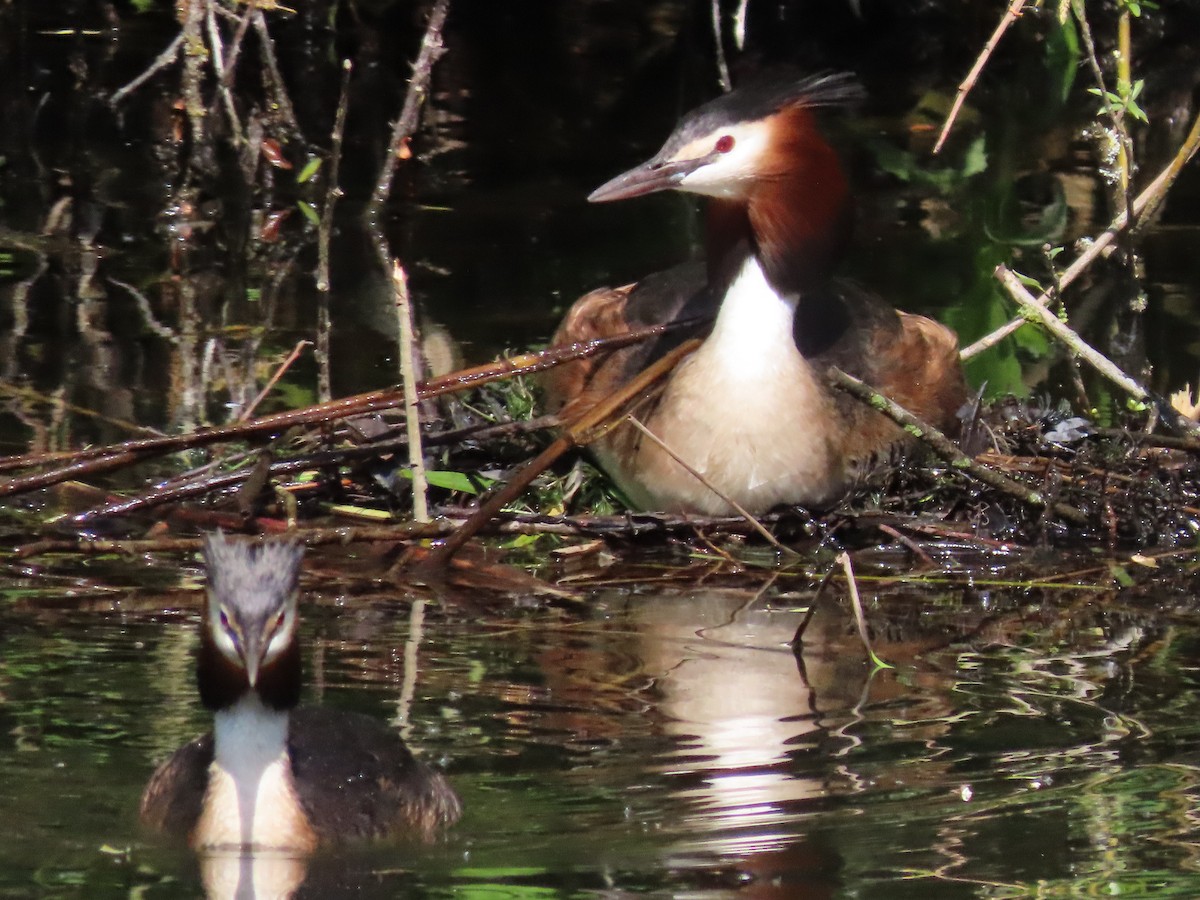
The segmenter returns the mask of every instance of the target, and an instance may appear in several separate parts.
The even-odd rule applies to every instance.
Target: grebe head
[[[589,202],[604,202],[636,197],[663,190],[673,189],[730,200],[744,200],[762,181],[776,179],[803,165],[803,148],[814,143],[824,144],[809,110],[817,107],[843,105],[862,98],[864,92],[850,74],[842,73],[782,81],[772,80],[746,86],[717,98],[685,115],[659,152],[649,160],[605,183],[588,197]]]
[[[228,539],[220,532],[207,537],[204,548],[208,582],[203,621],[198,677],[202,698],[210,709],[226,708],[248,691],[257,691],[267,705],[283,710],[298,703],[300,687],[297,594],[303,547],[282,541],[263,544]]]

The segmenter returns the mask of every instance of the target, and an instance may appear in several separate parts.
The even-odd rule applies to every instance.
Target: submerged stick
[[[881,659],[875,654],[871,645],[869,631],[866,622],[862,602],[849,553],[842,551],[836,559],[842,566],[847,582],[851,605],[860,638],[871,662],[877,668],[895,668]]]
[[[1044,494],[977,462],[969,457],[941,431],[922,421],[901,406],[862,381],[836,367],[829,367],[828,376],[834,386],[851,394],[885,415],[903,428],[906,433],[924,443],[939,457],[949,464],[952,469],[969,474],[976,479],[1033,507],[1052,510],[1055,514],[1077,525],[1087,525],[1090,519],[1080,510],[1062,502],[1050,502]]]

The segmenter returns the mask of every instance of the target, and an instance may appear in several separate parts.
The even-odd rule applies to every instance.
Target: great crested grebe
[[[399,735],[376,720],[360,714],[323,708],[296,708],[303,683],[297,602],[302,547],[288,542],[255,543],[230,539],[219,533],[206,538],[204,550],[208,581],[197,661],[197,683],[203,704],[215,714],[213,731],[182,746],[153,773],[141,800],[141,820],[152,828],[187,840],[197,850],[272,850],[306,854],[320,845],[352,838],[410,834],[425,838],[460,817],[461,803],[441,773],[415,759]]]
[[[818,506],[836,499],[871,462],[905,440],[904,432],[887,418],[828,386],[824,373],[834,365],[866,381],[920,417],[943,430],[954,430],[966,393],[955,333],[929,318],[897,311],[863,290],[830,278],[849,238],[853,212],[847,181],[836,153],[818,129],[813,109],[855,100],[862,91],[849,75],[837,74],[743,87],[687,113],[655,157],[602,185],[587,199],[601,203],[671,189],[707,196],[705,265],[684,265],[620,288],[597,289],[576,301],[555,333],[554,344],[582,342],[653,324],[697,321],[654,343],[556,367],[545,380],[550,408],[567,419],[607,395],[686,337],[707,335],[700,347],[675,368],[660,391],[632,410],[649,431],[713,485],[718,495],[627,422],[592,444],[601,464],[634,504],[645,509],[713,514],[734,512],[722,494],[755,514],[784,503]]]

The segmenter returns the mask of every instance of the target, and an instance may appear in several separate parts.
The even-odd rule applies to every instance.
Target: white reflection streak
[[[679,749],[665,767],[673,774],[699,776],[677,794],[695,803],[699,811],[684,824],[706,834],[740,829],[743,834],[709,838],[703,846],[738,853],[776,843],[780,836],[764,832],[748,837],[744,829],[780,823],[796,815],[785,808],[795,802],[825,795],[825,783],[793,774],[789,755],[804,736],[818,731],[811,690],[801,677],[789,645],[803,613],[759,607],[742,592],[713,592],[686,599],[659,598],[639,605],[634,614],[640,626],[640,650],[648,671],[654,675],[666,732],[679,739]]]

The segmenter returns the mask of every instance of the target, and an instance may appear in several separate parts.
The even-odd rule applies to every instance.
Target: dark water
[[[1200,889],[1193,840],[1198,777],[1195,620],[1178,614],[1166,623],[1150,603],[1104,590],[865,586],[878,653],[897,668],[871,672],[844,605],[821,601],[798,658],[788,647],[813,593],[805,582],[759,570],[737,580],[754,587],[612,587],[593,590],[584,605],[455,597],[421,604],[415,631],[411,596],[312,594],[306,608],[308,701],[353,708],[399,723],[421,755],[445,767],[466,804],[465,818],[438,844],[357,848],[312,859],[303,896],[620,897],[832,897],[1195,896]],[[207,726],[190,681],[196,593],[115,590],[91,612],[56,612],[25,602],[3,615],[0,794],[8,825],[0,832],[0,896],[199,896],[201,876],[190,856],[163,848],[136,828],[136,806],[144,780],[165,752]],[[203,875],[219,885],[223,872],[215,865]]]

